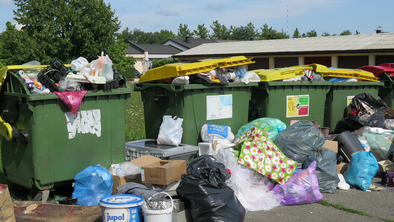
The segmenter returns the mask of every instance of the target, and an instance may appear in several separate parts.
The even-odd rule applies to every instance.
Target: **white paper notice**
[[[98,137],[101,137],[101,111],[98,109],[92,109],[94,110],[90,110],[78,111],[76,115],[75,115],[71,112],[65,112],[65,115],[67,123],[68,137],[69,139],[73,139],[76,135],[78,133],[86,134],[91,133],[89,134],[94,134]]]
[[[207,120],[221,119],[232,118],[233,108],[232,94],[229,95],[228,95],[207,96],[206,100],[207,102]]]

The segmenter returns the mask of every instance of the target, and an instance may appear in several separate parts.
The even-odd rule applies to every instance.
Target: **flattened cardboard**
[[[332,150],[337,153],[338,153],[338,142],[336,141],[332,141],[326,140],[324,144],[323,143],[323,147],[327,148],[328,149]]]
[[[142,178],[142,182],[145,183],[165,185],[167,185],[180,179],[181,179],[181,175],[186,173],[186,161],[184,160],[161,160],[156,162],[155,162],[144,167],[144,177]]]
[[[337,164],[337,172],[338,174],[342,174],[342,175],[347,171],[348,167],[349,164],[344,162],[339,162],[341,163]]]
[[[112,176],[113,183],[112,194],[118,194],[117,188],[122,185],[130,182],[141,183],[142,183],[141,176],[140,172],[139,174],[130,175],[124,176],[120,176],[112,175]],[[131,161],[130,162],[140,167],[144,167],[147,165],[160,161],[161,159],[150,155],[146,155]]]

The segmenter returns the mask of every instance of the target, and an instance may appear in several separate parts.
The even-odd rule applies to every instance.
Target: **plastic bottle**
[[[221,75],[228,80],[234,80],[236,76],[237,75],[233,72],[227,72],[229,73],[225,73]]]
[[[116,175],[119,176],[125,176],[126,175],[126,171],[125,170],[121,168],[117,168],[116,171]]]
[[[87,67],[88,63],[87,59],[84,58],[84,57],[80,57],[77,59],[72,61],[70,65],[72,70],[80,71],[82,69],[86,67]]]
[[[185,85],[189,84],[189,76],[179,76],[181,77],[176,77],[172,82],[172,84],[177,85]]]
[[[62,92],[66,90],[67,88],[67,81],[66,77],[62,77],[59,82],[59,86],[60,92]]]
[[[24,73],[25,72],[21,70],[20,69],[19,74],[26,83],[28,87],[29,88],[33,88],[34,86],[34,82]]]

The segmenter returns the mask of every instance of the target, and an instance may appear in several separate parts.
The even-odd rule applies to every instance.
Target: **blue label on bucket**
[[[142,211],[140,206],[136,207],[130,208],[115,208],[103,207],[103,221],[108,222],[140,222],[141,220],[141,213]]]
[[[228,133],[229,129],[228,126],[218,125],[208,124],[207,127],[207,131],[208,135],[212,136],[216,138],[224,139],[228,137]]]
[[[100,204],[102,207],[102,215],[103,221],[107,222],[140,222],[140,218],[142,213],[141,204],[142,206],[143,199],[141,196],[128,194],[124,194],[122,195],[113,195],[104,197],[100,200]]]

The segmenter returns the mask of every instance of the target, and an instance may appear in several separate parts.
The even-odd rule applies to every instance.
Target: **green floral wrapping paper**
[[[286,157],[280,150],[258,127],[254,127],[241,136],[239,140],[236,145],[239,149],[238,162],[243,165],[260,173],[276,181],[281,184],[286,183],[294,172],[297,166],[297,162]]]

